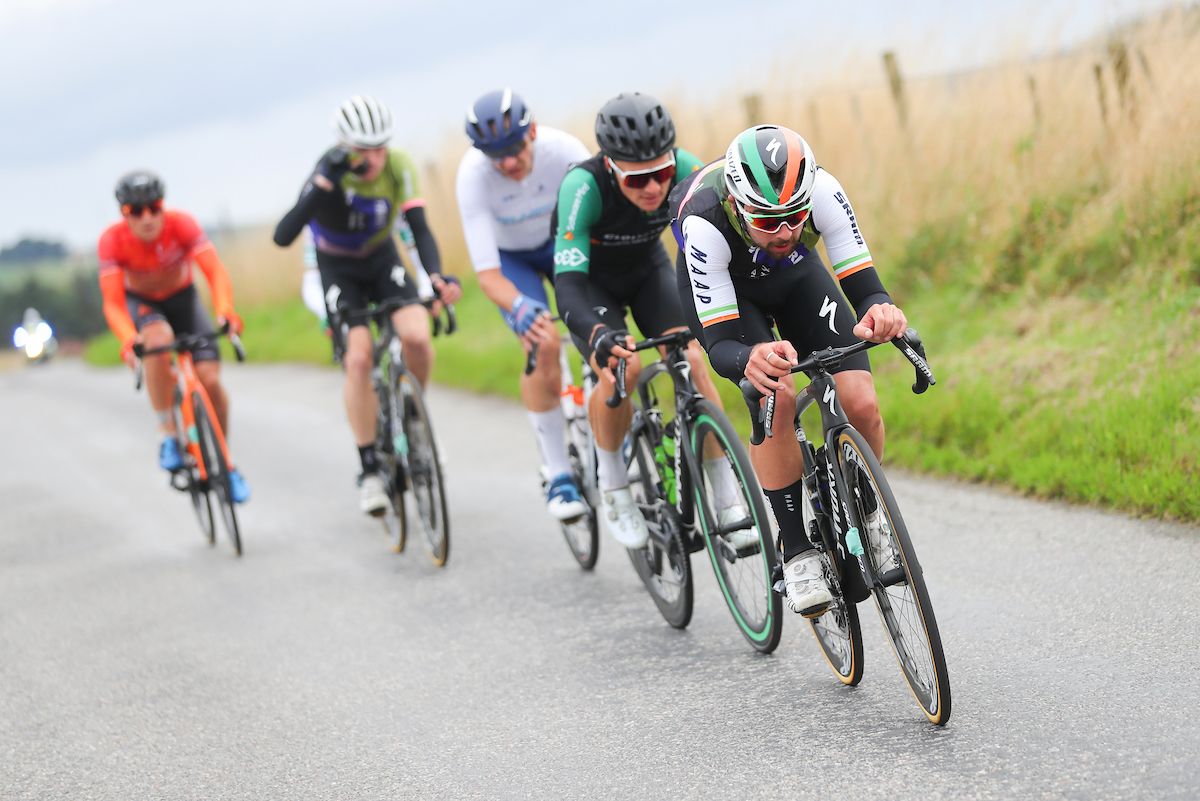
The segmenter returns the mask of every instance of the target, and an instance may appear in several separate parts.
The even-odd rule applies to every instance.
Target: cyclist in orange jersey
[[[219,326],[228,323],[232,332],[241,333],[242,321],[234,310],[230,279],[214,248],[192,216],[163,206],[164,188],[160,177],[143,169],[126,174],[118,182],[115,192],[124,219],[106,228],[98,244],[99,280],[107,323],[121,344],[121,357],[133,368],[135,343],[150,349],[167,344],[180,336],[214,331],[194,285],[192,265],[198,265],[209,283]],[[144,364],[147,389],[162,438],[159,456],[160,467],[171,472],[183,468],[183,461],[175,436],[171,408],[173,377],[168,353],[145,358]],[[228,437],[228,396],[219,378],[219,354],[215,341],[193,352],[196,374],[210,396],[222,429]],[[249,499],[249,485],[236,468],[229,473],[233,500],[239,504]]]

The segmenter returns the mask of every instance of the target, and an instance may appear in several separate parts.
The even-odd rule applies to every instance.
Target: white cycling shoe
[[[629,549],[637,549],[645,547],[649,538],[649,533],[644,519],[633,500],[630,488],[627,486],[602,492],[601,511],[600,518],[605,528],[619,544]]]
[[[747,528],[743,528],[724,535],[724,539],[736,552],[759,544],[759,537],[758,530],[751,519],[751,525]],[[750,511],[743,504],[736,504],[720,511],[718,515],[719,526],[724,527],[750,518]]]
[[[817,617],[825,612],[832,601],[832,596],[825,578],[822,564],[817,550],[809,550],[791,558],[784,567],[785,596],[790,609],[808,618]]]
[[[358,482],[360,493],[360,510],[366,514],[377,517],[383,515],[387,510],[389,503],[384,483],[381,477],[376,472],[359,476]]]

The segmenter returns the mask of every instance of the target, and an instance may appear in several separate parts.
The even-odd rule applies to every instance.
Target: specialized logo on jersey
[[[563,250],[557,251],[554,257],[555,265],[570,268],[576,268],[581,266],[588,262],[588,258],[578,247],[574,247]]]
[[[392,281],[398,286],[402,287],[406,285],[407,276],[404,267],[398,264],[393,266],[390,275]]]
[[[765,149],[771,154],[772,164],[774,166],[778,166],[778,154],[782,144],[777,138],[773,138],[767,145]]]
[[[593,309],[597,314],[597,315],[602,316],[606,314],[609,309],[605,306],[594,306]]]
[[[837,306],[837,302],[831,300],[826,294],[818,316],[822,318],[828,316],[828,324],[831,332],[838,334],[834,321],[834,316]]]

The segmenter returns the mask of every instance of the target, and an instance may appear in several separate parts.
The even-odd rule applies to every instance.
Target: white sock
[[[604,449],[597,443],[596,447],[597,459],[597,480],[599,489],[603,492],[627,486],[629,482],[624,461],[620,451],[611,452]]]
[[[565,423],[561,408],[556,407],[543,412],[528,411],[528,416],[537,438],[544,463],[551,479],[561,474],[570,472],[570,465],[567,456],[565,440]]]
[[[703,468],[715,495],[714,501],[719,509],[724,509],[734,505],[740,501],[740,494],[737,482],[731,466],[724,457],[718,457],[711,459],[704,459]]]

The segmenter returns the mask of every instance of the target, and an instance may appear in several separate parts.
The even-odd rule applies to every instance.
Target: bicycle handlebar
[[[141,343],[134,343],[132,351],[137,358],[135,369],[135,391],[139,391],[143,383],[144,371],[142,363],[144,357],[169,352],[192,351],[223,336],[228,336],[238,362],[244,362],[246,358],[245,351],[238,334],[231,331],[227,321],[221,328],[214,332],[189,334],[157,347],[147,348]]]
[[[685,329],[662,335],[658,337],[649,338],[635,344],[631,349],[635,352],[666,345],[674,344],[681,347],[696,336],[689,330]],[[627,368],[627,363],[625,359],[621,359],[618,363],[614,374],[615,382],[613,395],[605,401],[610,408],[616,408],[627,395],[625,383]]]
[[[765,438],[773,436],[773,421],[776,395],[772,392],[765,404],[759,405],[763,396],[748,379],[744,378],[738,383],[750,414],[752,426],[751,444],[760,445]],[[936,380],[926,360],[923,344],[915,329],[909,328],[899,337],[890,341],[913,364],[915,371],[915,380],[912,387],[913,394],[922,394],[931,386],[936,384]],[[861,341],[841,348],[829,348],[813,352],[788,371],[788,375],[800,372],[808,374],[827,370],[838,365],[848,357],[867,350],[881,343]]]
[[[378,323],[385,319],[393,312],[411,305],[421,304],[432,312],[434,305],[439,302],[436,298],[431,299],[409,298],[405,299],[394,298],[362,308],[353,309],[343,306],[338,307],[336,315],[343,322],[366,322],[374,320]],[[440,336],[443,332],[448,336],[457,331],[457,319],[453,305],[442,303],[442,313],[433,317],[433,336]],[[443,315],[446,321],[443,325]]]

